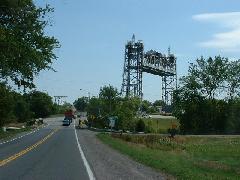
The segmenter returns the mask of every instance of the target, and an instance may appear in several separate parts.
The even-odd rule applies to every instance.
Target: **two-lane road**
[[[102,180],[161,180],[166,178],[162,174],[150,168],[136,162],[105,145],[96,137],[96,133],[88,130],[76,130],[74,127],[74,122],[68,127],[62,127],[62,118],[53,118],[44,121],[50,124],[46,127],[23,137],[0,145],[0,180],[13,180],[17,179],[22,180],[76,180],[95,180],[93,179]]]
[[[47,121],[49,125],[46,127],[38,131],[31,134],[7,143],[0,145],[0,179],[3,180],[7,179],[11,180],[18,179],[37,179],[41,180],[46,179],[79,179],[86,180],[90,178],[88,168],[84,159],[75,134],[74,123],[69,127],[65,127],[61,126],[61,122],[62,118],[56,118],[54,119],[50,119]]]

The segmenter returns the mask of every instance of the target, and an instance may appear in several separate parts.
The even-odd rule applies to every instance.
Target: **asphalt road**
[[[58,180],[65,179],[72,179],[85,180],[90,179],[80,153],[74,131],[74,125],[67,127],[62,127],[61,122],[62,118],[55,118],[47,120],[48,126],[36,132],[11,142],[0,145],[0,180],[31,179],[37,180],[54,179]]]
[[[165,176],[155,171],[136,162],[112,149],[98,140],[95,135],[97,133],[87,130],[76,130],[74,127],[74,122],[68,127],[62,127],[62,118],[53,118],[45,120],[49,125],[35,132],[13,141],[2,144],[0,142],[0,180],[13,180],[17,179],[22,180],[49,180],[47,179],[56,180],[92,180],[96,179],[101,180],[136,180],[165,179]]]

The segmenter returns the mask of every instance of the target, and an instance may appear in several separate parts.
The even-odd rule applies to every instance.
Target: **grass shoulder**
[[[169,174],[178,179],[238,179],[240,176],[240,137],[193,137],[179,136],[173,141],[168,139],[167,137],[155,135],[121,135],[113,135],[101,133],[97,135],[100,140],[111,147],[139,162],[162,172]]]
[[[6,131],[4,132],[1,128],[0,133],[0,139],[1,141],[11,139],[13,137],[14,137],[19,134],[25,132],[31,131],[33,128],[31,127],[25,127],[25,128],[13,130]]]

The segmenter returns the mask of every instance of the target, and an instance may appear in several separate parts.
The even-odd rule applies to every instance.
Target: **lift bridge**
[[[177,85],[176,61],[176,57],[170,53],[170,47],[168,50],[168,54],[167,56],[156,51],[152,50],[144,52],[144,45],[142,41],[135,41],[135,37],[133,34],[132,40],[127,42],[125,46],[125,52],[123,74],[123,80],[122,84],[121,93],[123,96],[130,97],[135,96],[141,99],[143,98],[142,86],[142,82],[143,72],[149,73],[155,75],[161,76],[162,86],[162,99],[166,105],[171,105],[172,101],[173,91],[176,89]]]

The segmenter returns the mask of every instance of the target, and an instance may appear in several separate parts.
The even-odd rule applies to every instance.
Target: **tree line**
[[[183,134],[239,134],[240,132],[240,81],[240,60],[233,61],[220,56],[205,58],[202,57],[196,60],[196,62],[190,64],[188,74],[180,78],[178,89],[174,91],[172,109],[173,107],[173,115],[180,121],[180,132]],[[108,126],[108,117],[115,116],[118,118],[116,125],[116,129],[119,129],[135,131],[138,126],[142,123],[137,117],[140,110],[150,113],[157,112],[153,110],[158,105],[164,106],[163,101],[157,101],[153,104],[145,100],[143,101],[135,97],[128,98],[124,98],[120,96],[116,88],[110,86],[106,86],[100,89],[99,96],[90,98],[84,97],[78,99],[73,103],[77,109],[81,111],[88,111],[89,119],[93,126],[103,128]]]
[[[66,109],[63,107],[53,103],[52,98],[51,96],[50,96],[46,93],[38,91],[31,91],[27,93],[21,94],[16,92],[12,90],[4,84],[0,84],[0,94],[2,95],[0,98],[0,127],[4,126],[4,125],[12,122],[25,123],[26,123],[30,125],[34,122],[33,119],[38,118],[43,118],[48,116],[52,114],[62,113]]]
[[[73,103],[75,107],[78,111],[87,111],[89,123],[94,127],[103,128],[109,127],[109,117],[117,117],[116,123],[115,125],[115,129],[119,129],[127,131],[127,130],[132,131],[143,130],[142,126],[144,122],[138,118],[137,118],[140,112],[153,113],[158,111],[157,106],[161,106],[163,103],[160,99],[152,103],[146,100],[142,101],[136,97],[127,98],[121,97],[117,89],[110,85],[109,86],[105,86],[100,89],[99,96],[90,98],[88,97],[83,97],[79,98]]]
[[[180,121],[181,126],[180,127],[182,133],[200,134],[233,134],[240,133],[240,100],[239,96],[240,84],[240,60],[231,61],[227,58],[217,56],[213,58],[211,57],[206,59],[202,57],[197,59],[195,63],[191,63],[189,67],[188,74],[180,79],[179,87],[174,93],[174,114]]]

